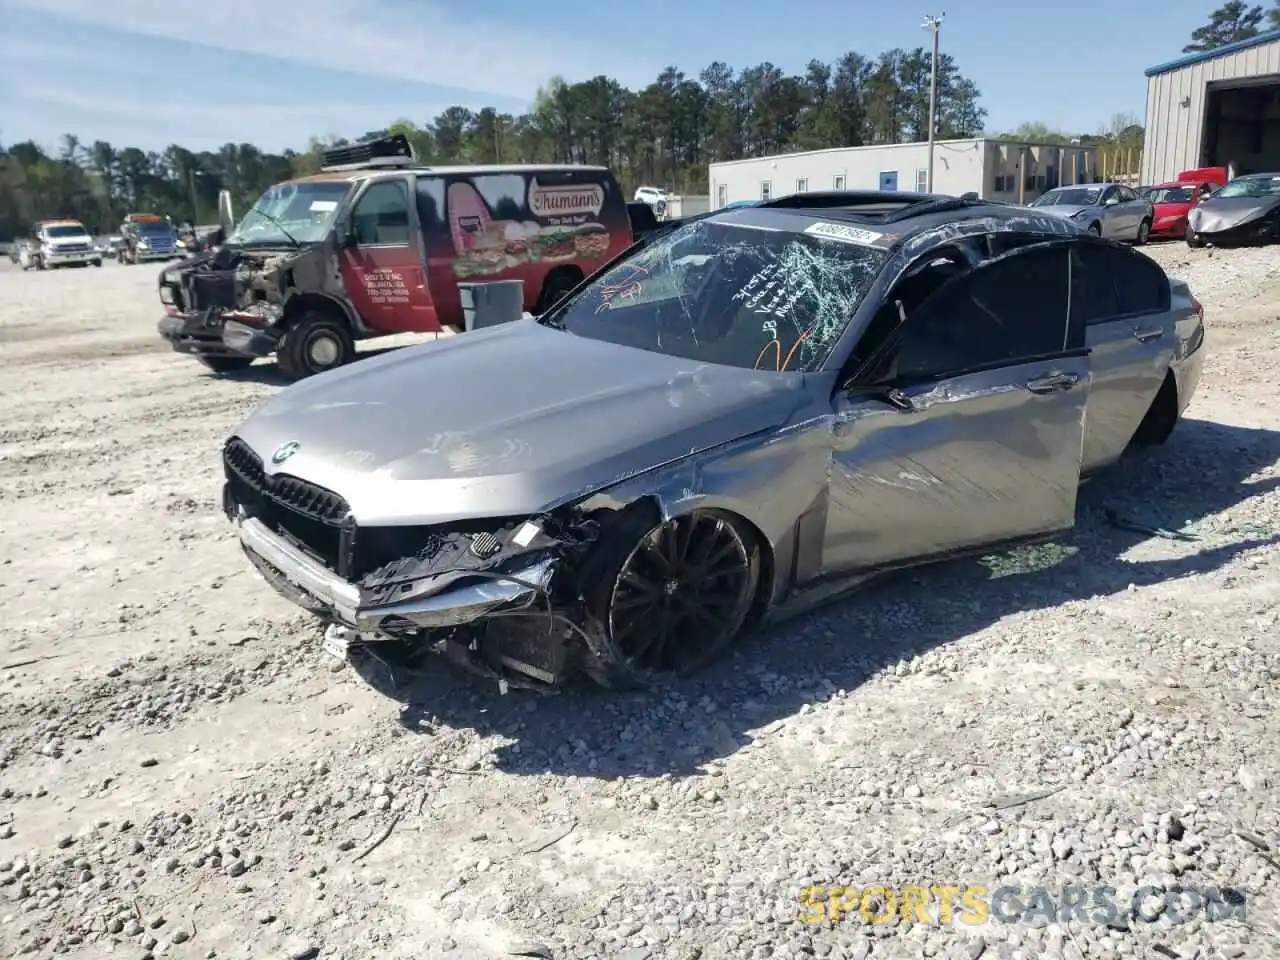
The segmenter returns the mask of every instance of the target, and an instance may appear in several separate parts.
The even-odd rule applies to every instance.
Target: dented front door
[[[366,324],[381,333],[428,332],[439,329],[426,280],[421,240],[415,210],[405,178],[390,178],[371,181],[365,185],[353,204],[349,227],[351,241],[340,252],[341,273],[349,298]]]
[[[824,566],[830,572],[867,568],[1065,529],[1073,526],[1090,372],[1088,356],[1078,353],[954,377],[904,390],[913,408],[905,411],[880,400],[847,396],[837,399]]]

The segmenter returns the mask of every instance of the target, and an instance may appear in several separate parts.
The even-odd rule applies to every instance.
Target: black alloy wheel
[[[1144,245],[1148,242],[1151,224],[1150,220],[1143,219],[1140,224],[1139,230],[1136,239],[1136,245]]]
[[[759,576],[758,553],[732,519],[712,511],[697,511],[657,524],[642,536],[619,566],[608,601],[607,624],[614,655],[631,674],[685,673],[707,664],[738,634],[753,605]]]

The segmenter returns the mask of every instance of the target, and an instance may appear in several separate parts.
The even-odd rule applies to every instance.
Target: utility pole
[[[927,192],[932,193],[934,189],[935,146],[937,89],[939,58],[939,43],[940,25],[946,13],[942,13],[935,15],[926,15],[921,27],[932,32],[932,49],[929,106],[928,154],[927,175]]]
[[[195,170],[194,166],[188,166],[188,183],[193,213],[193,227],[199,223],[199,217],[198,196],[196,188],[195,175]]]

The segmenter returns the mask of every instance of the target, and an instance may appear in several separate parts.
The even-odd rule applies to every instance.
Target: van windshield
[[[297,181],[278,184],[265,191],[251,210],[245,215],[227,242],[242,245],[292,245],[291,237],[299,243],[320,242],[327,236],[339,207],[351,189],[351,181]]]
[[[779,372],[811,372],[820,369],[880,271],[888,254],[880,248],[820,237],[810,233],[701,220],[676,229],[635,252],[544,318],[544,322],[579,336],[708,363]]]

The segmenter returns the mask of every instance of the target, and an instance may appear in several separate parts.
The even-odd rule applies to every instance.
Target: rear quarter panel
[[[1171,281],[1172,307],[1171,315],[1174,331],[1174,353],[1170,363],[1177,387],[1179,415],[1185,411],[1192,399],[1201,378],[1204,360],[1205,329],[1203,320],[1193,304],[1193,295],[1185,281]]]

